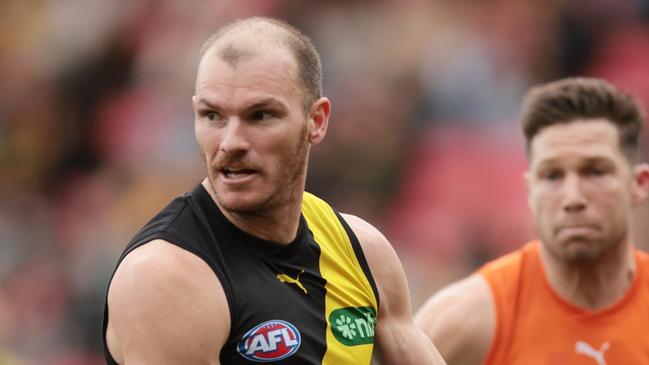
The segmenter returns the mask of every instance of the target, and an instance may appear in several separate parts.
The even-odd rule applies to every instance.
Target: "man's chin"
[[[259,199],[228,198],[219,198],[217,194],[217,201],[220,208],[230,213],[239,214],[251,215],[252,214],[258,214],[262,212],[267,204]]]
[[[566,262],[572,263],[577,265],[580,264],[589,264],[597,261],[600,257],[597,251],[585,249],[579,249],[577,250],[571,250],[565,254],[564,258]]]
[[[234,213],[240,213],[258,210],[263,204],[263,199],[259,196],[259,192],[253,191],[249,188],[245,189],[233,189],[218,183],[211,179],[209,181],[213,196],[216,201],[218,206],[223,210]]]
[[[562,253],[561,255],[564,261],[577,264],[581,263],[586,264],[594,262],[600,258],[602,251],[601,245],[596,241],[591,240],[584,237],[574,237],[561,243],[561,249]]]

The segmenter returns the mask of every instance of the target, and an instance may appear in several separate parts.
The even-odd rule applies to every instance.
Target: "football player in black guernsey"
[[[206,167],[206,178],[190,192],[175,199],[136,234],[121,256],[108,289],[104,321],[104,349],[108,364],[251,364],[259,362],[290,364],[370,364],[374,355],[384,364],[445,364],[436,349],[412,321],[409,294],[404,271],[390,243],[378,230],[358,217],[340,213],[304,189],[310,148],[325,139],[332,103],[322,95],[322,75],[320,59],[310,40],[291,25],[274,19],[257,17],[237,21],[218,30],[204,45],[199,63],[193,101],[196,139]]]

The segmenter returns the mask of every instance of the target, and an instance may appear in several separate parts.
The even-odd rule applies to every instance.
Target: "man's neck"
[[[247,233],[256,237],[281,244],[289,244],[294,240],[298,232],[301,211],[298,204],[297,209],[288,206],[259,214],[252,215],[248,214],[241,214],[229,212],[223,210],[223,214],[237,227]]]
[[[220,206],[213,190],[208,182],[204,181],[203,185],[216,205],[230,222],[243,231],[253,236],[280,244],[289,244],[294,240],[298,233],[301,211],[302,195],[296,196],[294,200],[279,207],[274,209],[270,209],[257,213],[239,213],[228,211]]]
[[[545,271],[545,275],[551,287],[557,292],[560,297],[577,306],[585,309],[594,310],[606,308],[620,300],[629,289],[634,278],[636,269],[634,252],[631,245],[625,241],[607,253],[599,260],[590,264],[577,265],[573,263],[564,262],[555,257],[541,244],[540,251],[542,263]]]

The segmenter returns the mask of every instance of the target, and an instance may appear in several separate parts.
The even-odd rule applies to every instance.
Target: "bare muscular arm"
[[[478,365],[483,363],[487,354],[493,335],[495,319],[493,299],[487,283],[481,276],[475,274],[443,289],[432,297],[418,312],[415,317],[415,322],[437,346],[440,352],[450,364],[467,365]]]
[[[445,363],[433,344],[414,324],[412,316],[409,290],[403,269],[397,255],[388,241],[378,230],[368,223],[357,217],[349,215],[343,215],[358,238],[379,291],[381,302],[378,315],[376,330],[376,344],[381,364],[427,364],[440,365]]]
[[[220,350],[228,336],[230,325],[229,311],[225,294],[218,280],[206,263],[193,254],[163,240],[155,240],[130,252],[120,265],[111,283],[108,296],[109,321],[106,334],[109,351],[118,363],[131,365],[144,364],[219,364]]]

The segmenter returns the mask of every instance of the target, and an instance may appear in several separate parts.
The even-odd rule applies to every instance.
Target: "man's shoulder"
[[[486,316],[492,314],[486,309],[493,308],[493,302],[489,286],[483,277],[476,274],[474,274],[451,284],[443,288],[430,298],[424,305],[419,312],[416,317],[419,323],[427,326],[437,326],[448,327],[449,330],[462,327],[469,322],[466,320],[472,318],[482,320],[486,318],[476,318]],[[436,332],[436,328],[428,328]]]
[[[634,251],[636,259],[638,276],[644,278],[643,282],[649,287],[649,253],[642,251],[636,248]]]
[[[168,231],[172,226],[181,224],[182,225],[193,222],[192,217],[190,213],[191,209],[188,209],[190,204],[189,200],[193,193],[187,193],[173,199],[163,208],[154,215],[135,235],[133,241],[137,241],[139,237],[145,237],[154,233]]]
[[[134,249],[120,262],[111,284],[111,291],[114,287],[118,287],[123,283],[119,281],[127,281],[128,289],[159,289],[166,288],[180,291],[191,290],[192,286],[187,284],[201,280],[213,281],[216,277],[210,267],[198,256],[170,242],[160,239],[155,239]],[[132,285],[142,286],[136,288]]]
[[[172,243],[162,239],[155,239],[142,246],[132,251],[123,261],[124,264],[131,264],[136,265],[151,264],[153,265],[160,264],[161,268],[168,270],[173,270],[174,268],[167,267],[167,265],[175,264],[180,265],[196,260],[200,261],[196,256]]]
[[[498,257],[486,263],[476,271],[478,274],[484,276],[488,281],[494,277],[508,277],[514,275],[520,268],[523,261],[530,258],[530,257],[538,255],[538,241],[533,241],[526,244],[521,248]]]
[[[645,267],[649,267],[649,253],[642,250],[636,248],[634,251],[637,258],[641,265],[644,265]]]
[[[400,285],[393,282],[400,275],[403,270],[400,261],[396,252],[387,238],[376,227],[364,220],[354,215],[346,214],[341,214],[341,216],[351,229],[354,234],[357,238],[361,249],[371,272],[381,292],[381,287],[391,287],[394,285]]]
[[[171,242],[195,253],[196,250],[191,248],[198,245],[203,241],[202,228],[206,223],[199,221],[202,214],[197,204],[193,204],[192,200],[199,202],[201,198],[197,196],[197,188],[192,191],[175,198],[157,213],[137,232],[133,236],[126,246],[120,259],[118,264],[134,250],[152,241],[159,239]]]
[[[119,358],[124,358],[124,351],[134,344],[152,343],[156,341],[189,343],[196,332],[222,341],[229,328],[229,311],[224,291],[212,271],[203,260],[189,252],[163,240],[155,240],[136,248],[123,259],[111,282],[108,294],[109,323],[107,340],[111,353]]]
[[[420,309],[415,317],[415,322],[437,346],[440,352],[449,363],[479,363],[487,353],[492,339],[495,326],[495,314],[493,298],[488,284],[482,275],[474,274],[444,288],[430,298],[428,302]]]
[[[358,238],[364,250],[368,249],[373,250],[379,250],[379,251],[391,246],[388,240],[376,227],[359,217],[351,214],[342,213],[341,216],[350,227]]]

